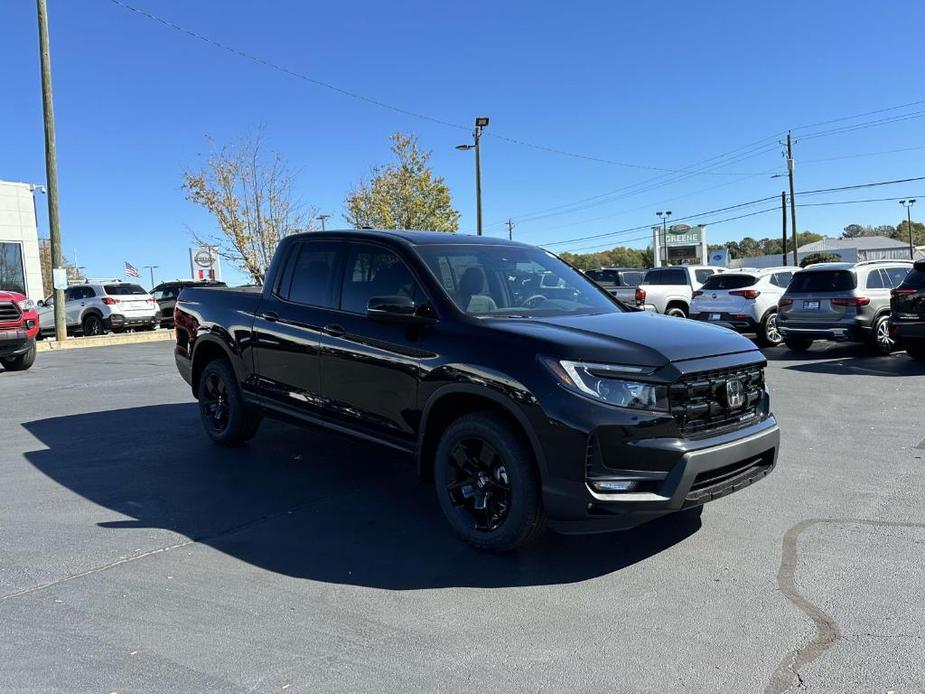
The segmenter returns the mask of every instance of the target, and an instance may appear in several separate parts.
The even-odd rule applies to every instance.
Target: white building
[[[883,236],[870,236],[842,239],[826,238],[798,247],[798,254],[803,254],[830,253],[841,256],[845,259],[854,261],[881,260],[910,260],[909,243],[904,241]],[[852,258],[844,258],[844,251],[848,251]]]
[[[44,298],[37,228],[36,211],[34,200],[34,186],[27,183],[0,181],[0,289],[17,291],[25,294],[35,301]]]

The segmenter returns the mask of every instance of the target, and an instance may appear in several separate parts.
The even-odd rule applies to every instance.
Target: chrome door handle
[[[338,324],[330,324],[322,327],[322,332],[330,336],[336,337],[340,337],[344,335],[346,331],[344,327]]]
[[[262,314],[262,317],[266,320],[270,322],[275,322],[279,320],[279,317],[277,313],[270,311]]]

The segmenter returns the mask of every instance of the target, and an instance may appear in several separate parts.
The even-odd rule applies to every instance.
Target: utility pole
[[[321,223],[322,231],[325,231],[325,221],[331,216],[328,214],[322,214],[318,215],[319,220],[320,218]]]
[[[37,9],[39,36],[41,74],[45,141],[46,167],[46,180],[48,192],[48,207],[51,263],[53,276],[56,269],[62,269],[63,263],[60,232],[56,156],[56,146],[49,41],[46,0],[37,0]],[[56,341],[66,341],[66,327],[64,289],[55,288],[53,292],[54,298],[54,318]]]
[[[660,266],[665,268],[668,264],[667,233],[667,219],[671,216],[672,212],[669,210],[664,212],[660,211],[656,212],[657,216],[662,220],[662,241],[661,245],[662,249],[661,255],[662,255]]]
[[[506,223],[508,228],[509,236],[509,240],[512,240],[512,234],[514,225],[511,219],[509,218]]]
[[[907,214],[907,222],[909,234],[909,243],[910,259],[914,261],[915,259],[915,248],[913,238],[913,231],[911,219],[911,208],[915,203],[917,199],[911,199],[907,200],[900,200],[900,204],[906,208]]]
[[[787,257],[788,255],[786,247],[787,243],[787,220],[786,197],[786,193],[782,190],[781,195],[782,223],[782,265],[787,265]]]
[[[159,269],[159,266],[148,265],[143,267],[146,269],[149,269],[150,275],[151,287],[152,291],[155,285],[153,269]]]
[[[793,265],[798,267],[797,232],[796,210],[794,187],[794,162],[792,152],[792,139],[791,132],[788,130],[787,139],[787,160],[790,196],[791,216],[791,222],[793,242]]]
[[[475,118],[475,125],[473,133],[474,144],[467,144],[457,145],[456,150],[465,151],[475,149],[476,196],[477,216],[477,235],[481,237],[483,228],[482,221],[481,176],[480,171],[480,140],[483,130],[489,123],[489,117],[480,116]]]

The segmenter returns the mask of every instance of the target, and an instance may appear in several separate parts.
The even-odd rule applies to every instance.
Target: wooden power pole
[[[791,221],[793,244],[793,265],[798,267],[797,232],[796,210],[794,187],[794,162],[792,152],[792,137],[790,131],[788,131],[787,138],[787,158],[790,198]]]
[[[787,232],[787,216],[786,197],[786,193],[782,190],[781,195],[782,223],[782,265],[787,265],[787,259],[788,255],[786,246],[788,241]]]
[[[56,269],[63,271],[63,263],[59,219],[59,204],[57,178],[55,131],[46,0],[37,0],[37,7],[44,123],[46,164],[46,181],[48,193],[48,202],[51,264],[53,276]],[[54,288],[54,318],[56,341],[66,341],[66,329],[64,288]]]
[[[512,240],[512,233],[514,225],[511,219],[508,219],[506,223],[508,228],[509,236],[509,240]]]

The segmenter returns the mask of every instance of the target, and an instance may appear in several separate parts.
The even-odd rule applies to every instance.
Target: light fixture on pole
[[[331,215],[327,214],[321,214],[317,216],[321,223],[321,230],[325,232],[325,223],[326,219],[330,218]]]
[[[910,259],[915,260],[915,248],[913,238],[913,231],[911,219],[911,208],[915,203],[917,199],[910,199],[908,200],[899,200],[900,204],[906,208],[907,214],[907,222],[909,234],[909,241]]]
[[[465,144],[457,145],[456,149],[462,151],[475,150],[476,193],[477,221],[477,235],[482,236],[482,209],[481,192],[480,169],[480,140],[483,128],[488,126],[489,118],[482,116],[475,119],[475,127],[473,133],[474,144]]]
[[[669,209],[668,211],[657,211],[656,214],[661,219],[663,228],[662,241],[662,253],[661,266],[663,267],[668,265],[667,236],[667,221],[672,213]]]

